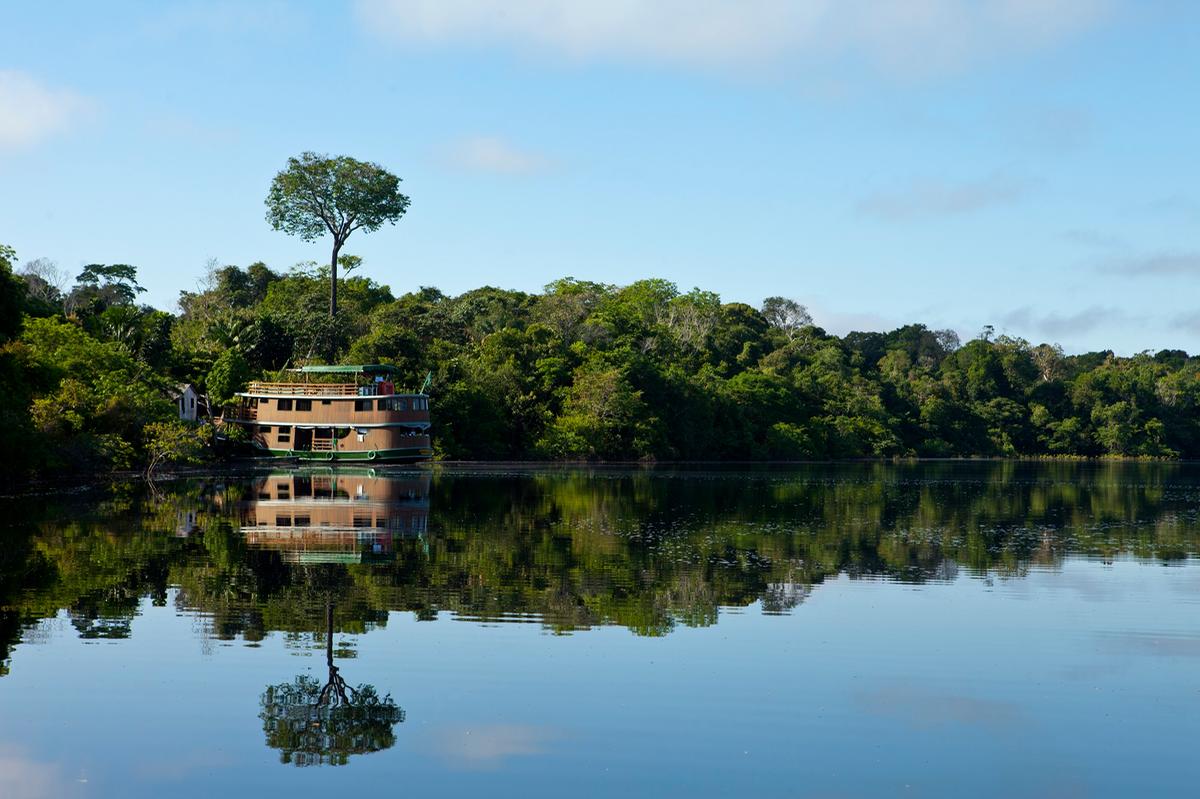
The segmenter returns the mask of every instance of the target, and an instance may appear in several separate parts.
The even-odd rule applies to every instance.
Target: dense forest
[[[430,371],[435,449],[443,459],[733,460],[988,456],[1104,456],[1195,457],[1200,454],[1200,360],[1176,349],[1119,358],[1109,351],[1067,356],[1060,348],[985,331],[963,344],[954,333],[911,324],[889,332],[852,332],[840,338],[820,329],[796,300],[769,297],[759,308],[652,278],[621,287],[564,277],[534,294],[485,286],[454,297],[425,286],[397,297],[390,288],[358,273],[359,258],[339,256],[338,314],[329,313],[330,265],[302,264],[282,272],[259,262],[245,267],[212,264],[198,290],[181,292],[176,313],[141,305],[136,268],[122,264],[90,264],[73,277],[43,258],[21,264],[10,247],[0,248],[0,444],[6,476],[136,468],[165,450],[180,459],[203,457],[212,426],[182,429],[169,396],[173,385],[194,381],[217,407],[250,379],[305,362],[394,363],[415,388]]]

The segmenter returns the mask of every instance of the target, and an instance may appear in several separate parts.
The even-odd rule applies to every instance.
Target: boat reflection
[[[427,472],[411,471],[383,474],[373,470],[324,469],[274,473],[251,484],[239,506],[239,529],[248,547],[278,551],[284,562],[299,564],[332,563],[382,563],[394,559],[396,539],[422,537],[428,527],[430,478]]]

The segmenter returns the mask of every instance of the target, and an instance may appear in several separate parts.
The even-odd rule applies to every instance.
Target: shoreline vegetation
[[[0,449],[8,454],[0,468],[7,480],[107,474],[201,463],[215,458],[213,425],[180,423],[170,396],[175,385],[193,382],[217,408],[250,380],[302,362],[376,362],[393,364],[415,384],[431,371],[436,457],[445,461],[572,462],[774,462],[966,457],[1189,459],[1200,456],[1200,360],[1176,349],[1121,358],[1108,351],[1067,356],[1060,348],[983,331],[970,342],[916,323],[883,333],[827,334],[796,301],[775,296],[756,308],[654,279],[616,286],[563,278],[536,294],[485,287],[452,297],[427,286],[397,297],[388,286],[354,275],[339,279],[340,313],[328,315],[329,267],[308,263],[280,273],[259,262],[245,267],[211,264],[200,288],[180,295],[178,314],[138,304],[137,268],[127,265],[88,264],[73,280],[43,258],[17,265],[16,253],[5,247],[0,258]],[[343,256],[343,275],[362,265],[354,256]]]

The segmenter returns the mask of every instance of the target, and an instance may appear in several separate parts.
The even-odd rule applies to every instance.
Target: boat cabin
[[[396,369],[388,365],[310,365],[291,370],[298,378],[293,382],[251,382],[245,392],[237,393],[238,405],[224,416],[226,420],[244,426],[254,447],[270,456],[316,460],[416,461],[431,458],[429,398],[423,391],[405,392],[396,385]]]

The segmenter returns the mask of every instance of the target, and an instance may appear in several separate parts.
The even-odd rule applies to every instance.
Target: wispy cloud
[[[444,160],[453,167],[465,170],[514,175],[535,173],[544,171],[552,166],[552,160],[541,154],[520,148],[501,138],[489,136],[472,136],[452,142],[444,151]]]
[[[863,198],[856,206],[857,212],[863,216],[886,221],[904,221],[917,218],[956,215],[978,211],[990,207],[1015,203],[1025,196],[1032,185],[1029,181],[1010,176],[994,175],[983,179],[954,182],[935,180],[916,181],[898,189],[876,193]]]
[[[897,684],[875,690],[864,691],[857,696],[861,705],[874,714],[901,718],[919,729],[953,724],[1008,731],[1028,724],[1028,719],[1016,703],[951,694],[944,694],[905,684]]]
[[[1085,247],[1098,250],[1117,250],[1125,248],[1127,244],[1121,237],[1106,232],[1090,229],[1072,229],[1063,232],[1062,237],[1067,241]]]
[[[83,795],[86,781],[82,778],[73,783],[65,776],[58,764],[34,760],[22,751],[6,744],[0,744],[0,795],[10,799],[60,799]]]
[[[47,86],[26,73],[14,70],[0,70],[0,150],[28,146],[67,129],[93,107],[92,103],[74,91]]]
[[[994,56],[1051,46],[1101,24],[1110,14],[1114,0],[851,0],[517,0],[359,0],[357,14],[366,29],[399,42],[437,46],[457,44],[539,51],[579,61],[630,61],[706,67],[725,67],[782,63],[802,59],[866,61],[889,73],[920,74],[954,69]]]
[[[458,767],[473,770],[486,770],[496,768],[512,757],[537,755],[543,753],[548,742],[558,737],[553,731],[539,727],[511,724],[485,724],[481,725],[446,728],[434,736],[433,744],[437,752],[445,759]]]
[[[1200,311],[1177,314],[1170,318],[1169,325],[1172,329],[1195,334],[1200,334]]]
[[[1102,263],[1097,267],[1100,272],[1107,274],[1134,276],[1200,276],[1200,251],[1188,250],[1178,250],[1110,259]]]
[[[1074,313],[1064,314],[1052,312],[1040,313],[1029,307],[1014,310],[1000,316],[999,320],[1005,329],[1026,337],[1033,332],[1052,338],[1081,334],[1104,326],[1136,324],[1145,321],[1118,308],[1093,306]]]
[[[1140,205],[1135,210],[1140,216],[1166,217],[1189,222],[1195,222],[1200,221],[1200,204],[1185,195],[1176,193],[1156,198]]]

